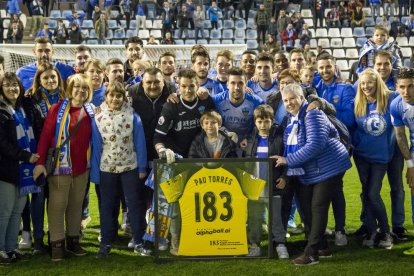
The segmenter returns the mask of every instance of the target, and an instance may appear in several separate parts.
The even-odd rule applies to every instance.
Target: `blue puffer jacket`
[[[320,81],[315,88],[317,90],[318,96],[324,99],[330,103],[335,106],[336,112],[336,117],[343,123],[347,126],[350,132],[355,120],[353,105],[356,93],[351,85],[336,81],[336,76],[331,84],[325,84],[322,79]]]
[[[299,150],[291,154],[286,159],[289,168],[301,168],[305,171],[304,175],[299,176],[301,183],[305,185],[314,185],[346,171],[352,166],[350,160],[348,153],[345,147],[339,140],[338,132],[328,119],[324,113],[320,110],[314,109],[307,113],[306,110],[308,104],[305,100],[302,105],[299,113],[298,136],[297,135]],[[288,136],[287,132],[284,133],[284,144],[286,144]]]

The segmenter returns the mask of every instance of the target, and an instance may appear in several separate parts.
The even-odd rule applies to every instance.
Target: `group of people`
[[[78,46],[75,55],[76,67],[53,61],[53,47],[51,41],[43,36],[36,38],[33,50],[37,62],[19,68],[16,73],[5,71],[4,60],[0,59],[0,211],[0,263],[7,264],[28,257],[17,248],[20,222],[23,216],[23,231],[21,245],[32,243],[31,220],[33,228],[33,253],[38,254],[46,253],[44,225],[45,209],[47,199],[48,239],[52,261],[64,260],[65,250],[79,257],[86,254],[80,243],[81,228],[90,220],[87,206],[90,183],[96,188],[100,218],[100,246],[97,257],[103,258],[109,255],[118,234],[118,214],[122,210],[122,226],[131,230],[133,239],[127,245],[140,255],[151,255],[154,244],[147,234],[146,211],[152,200],[152,193],[145,185],[154,159],[163,158],[172,163],[178,155],[184,158],[205,158],[248,157],[271,158],[275,166],[271,186],[275,202],[272,223],[274,245],[279,258],[289,258],[286,242],[286,232],[294,198],[304,224],[307,243],[304,254],[292,261],[297,265],[318,264],[319,258],[332,256],[325,235],[329,207],[332,202],[335,221],[335,245],[347,246],[345,223],[346,205],[343,190],[343,176],[351,166],[350,157],[354,158],[361,182],[361,227],[357,233],[364,237],[362,246],[392,249],[393,242],[407,240],[405,227],[403,175],[404,159],[407,164],[407,182],[414,198],[414,163],[405,131],[406,126],[413,133],[411,106],[414,102],[414,70],[400,67],[397,51],[387,45],[387,35],[382,27],[377,27],[369,49],[361,52],[361,70],[358,81],[353,86],[339,79],[334,57],[323,51],[309,65],[303,49],[294,48],[288,53],[281,51],[257,53],[248,49],[242,53],[239,68],[231,50],[222,50],[213,58],[203,45],[195,45],[191,50],[191,65],[176,72],[175,54],[171,52],[161,54],[156,66],[145,59],[143,41],[137,37],[129,37],[125,44],[126,62],[111,57],[105,64],[85,45]],[[249,256],[261,256],[260,230],[265,210],[250,203],[248,213],[262,214],[248,218]],[[180,244],[179,216],[171,220],[169,244],[160,244],[160,249],[170,249],[170,254],[177,255]],[[380,193],[383,179],[387,172],[391,189],[392,215],[391,227]],[[414,254],[413,248],[404,252],[410,255]]]

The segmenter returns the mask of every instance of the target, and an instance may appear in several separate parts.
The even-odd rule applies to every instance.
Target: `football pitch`
[[[346,229],[348,233],[349,246],[337,247],[333,244],[333,236],[330,244],[333,251],[333,257],[329,259],[321,259],[318,265],[302,267],[294,266],[291,262],[292,258],[300,254],[304,248],[303,235],[291,236],[288,240],[288,249],[291,256],[290,260],[266,259],[259,259],[199,261],[176,260],[157,263],[150,257],[137,256],[127,245],[130,238],[122,235],[120,230],[120,240],[115,243],[109,257],[104,259],[96,259],[96,255],[99,245],[97,238],[99,233],[99,220],[97,208],[97,202],[94,187],[91,187],[91,197],[90,208],[92,220],[85,231],[81,244],[88,251],[88,255],[83,257],[69,257],[62,262],[52,263],[49,256],[35,256],[27,261],[15,263],[9,266],[0,266],[0,275],[157,275],[282,275],[382,275],[414,275],[414,256],[404,256],[402,251],[414,245],[414,228],[412,224],[411,203],[411,196],[408,187],[404,182],[404,188],[406,193],[405,208],[406,215],[405,226],[409,232],[410,240],[402,243],[395,243],[391,250],[361,248],[362,240],[351,235],[360,225],[359,217],[361,206],[360,195],[361,187],[355,165],[346,174],[344,178],[344,188],[347,207],[346,214]],[[383,183],[382,195],[387,208],[387,214],[390,219],[390,190],[386,176]],[[328,227],[332,229],[334,225],[334,220],[331,211]]]

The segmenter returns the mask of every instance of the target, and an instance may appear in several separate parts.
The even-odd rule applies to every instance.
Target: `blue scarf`
[[[18,147],[24,150],[32,153],[36,152],[36,145],[37,143],[34,137],[33,129],[30,124],[22,107],[14,109],[8,104],[9,111],[13,116],[16,128],[17,139],[17,143]],[[41,191],[40,187],[37,186],[33,178],[33,171],[35,164],[28,163],[20,161],[19,164],[19,188],[20,196],[24,196],[33,193],[37,193]]]
[[[299,122],[299,116],[300,116],[303,109],[303,105],[302,103],[301,109],[297,116],[291,116],[289,120],[289,124],[287,126],[285,130],[285,132],[288,136],[286,143],[284,152],[284,156],[287,157],[291,154],[292,154],[296,152],[301,148],[298,144]],[[289,168],[288,166],[287,175],[289,176],[305,175],[305,171],[301,168]]]
[[[49,109],[51,106],[52,105],[58,102],[59,98],[59,91],[57,90],[53,93],[48,93],[50,92],[43,88],[41,88],[41,92],[42,100],[40,103],[41,112],[45,118],[47,114]]]

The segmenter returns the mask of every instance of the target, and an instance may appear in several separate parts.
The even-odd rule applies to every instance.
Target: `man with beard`
[[[221,86],[215,86],[213,79],[208,78],[208,74],[210,66],[210,60],[209,53],[204,49],[200,48],[192,52],[191,61],[192,63],[191,68],[195,71],[198,82],[201,88],[207,89],[210,95],[215,95],[225,91],[223,89]]]
[[[289,64],[291,69],[296,69],[299,73],[301,69],[305,67],[306,63],[305,55],[304,54],[304,50],[300,48],[295,48],[290,51],[290,57]]]
[[[277,80],[272,78],[271,73],[272,75],[274,65],[274,61],[273,56],[267,53],[263,52],[264,53],[259,54],[255,61],[256,65],[255,71],[258,78],[258,83],[251,80],[247,81],[247,86],[253,91],[254,95],[259,96],[265,103],[269,96],[275,93],[279,90]]]
[[[244,72],[246,76],[247,80],[249,80],[253,77],[255,73],[256,59],[257,55],[255,51],[251,50],[247,50],[242,53],[242,54],[240,62],[240,67]]]
[[[33,52],[36,58],[36,62],[22,67],[18,69],[16,73],[19,78],[22,82],[25,91],[29,89],[32,86],[37,69],[39,65],[51,62],[53,54],[53,47],[51,42],[48,38],[44,37],[38,37],[35,41]],[[66,81],[66,79],[74,73],[73,67],[63,63],[59,62],[53,63],[60,73],[63,80]]]
[[[135,60],[141,60],[144,54],[143,42],[139,37],[135,36],[128,38],[126,42],[125,43],[125,52],[127,59],[124,65],[124,81],[126,81],[132,77],[133,75],[132,65]]]
[[[158,66],[162,73],[165,83],[169,90],[173,91],[174,93],[177,89],[176,88],[176,82],[174,77],[175,73],[176,66],[175,61],[175,54],[171,52],[166,52],[162,54],[159,56]]]
[[[75,59],[76,65],[74,68],[75,72],[78,73],[83,73],[84,71],[84,66],[87,61],[92,58],[91,53],[91,48],[85,45],[80,45],[76,48],[75,53]]]
[[[124,65],[120,59],[116,58],[112,58],[107,61],[106,66],[106,72],[105,72],[109,83],[116,81],[123,83],[124,81]]]

